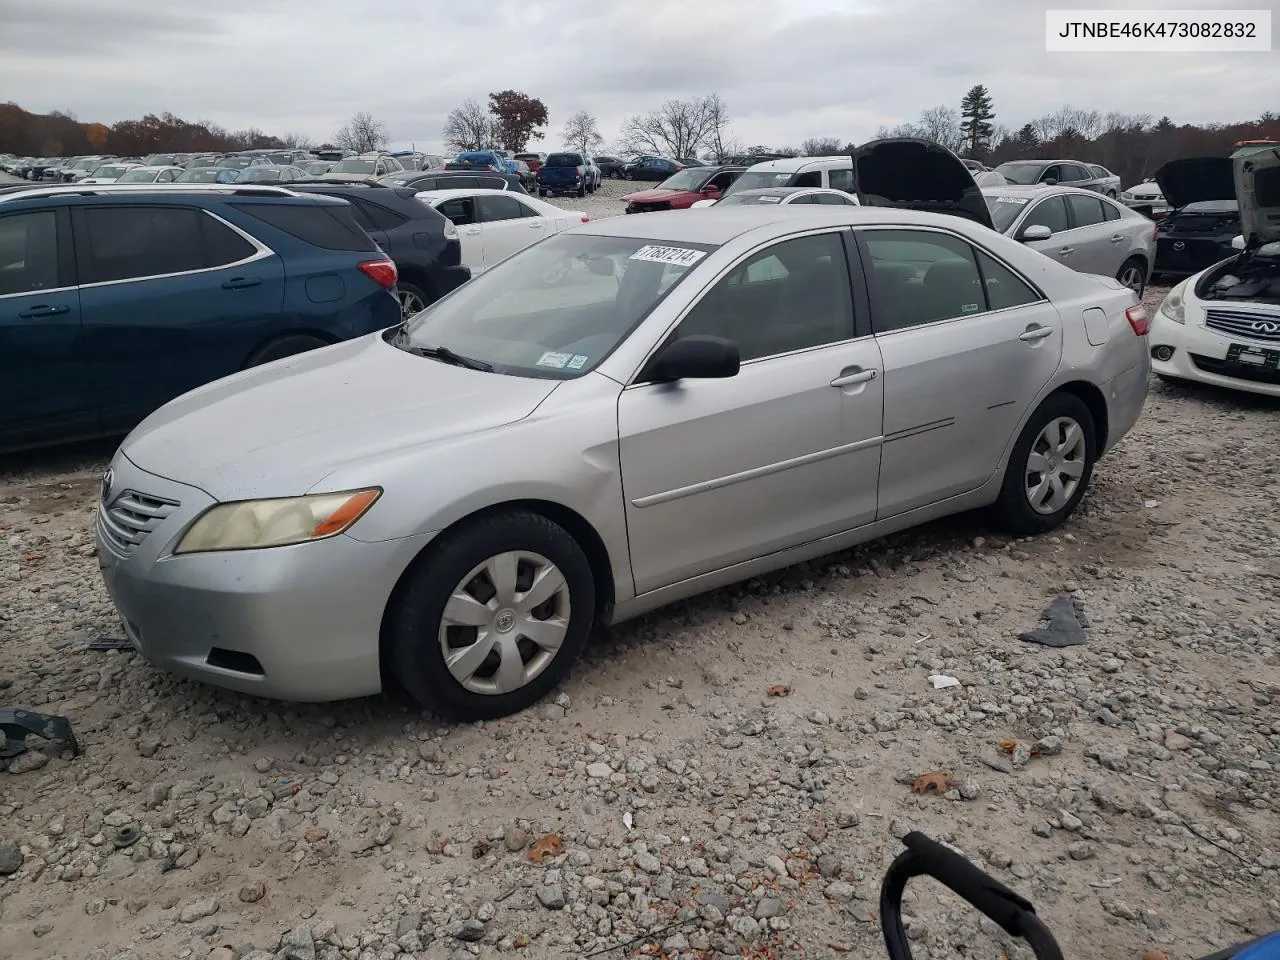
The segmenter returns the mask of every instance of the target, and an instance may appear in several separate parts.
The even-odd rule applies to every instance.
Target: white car
[[[1280,398],[1280,205],[1274,203],[1280,183],[1280,147],[1234,159],[1234,178],[1243,232],[1232,245],[1241,252],[1180,282],[1169,291],[1155,316],[1149,336],[1154,371],[1164,380],[1198,382]]]
[[[476,275],[545,237],[589,221],[591,217],[580,211],[566,210],[536,198],[496,189],[455,189],[418,192],[415,197],[439,212],[454,224],[459,233],[462,261]]]
[[[82,185],[90,185],[107,184],[117,182],[123,175],[129,171],[145,166],[139,163],[107,163],[95,168],[89,176],[76,182]]]
[[[185,172],[184,168],[176,166],[139,166],[125,171],[116,182],[127,183],[157,183],[161,184],[174,182],[181,175]]]
[[[1169,206],[1163,195],[1161,188],[1154,178],[1150,178],[1123,191],[1118,199],[1127,206],[1148,209],[1152,215],[1160,214],[1168,212]]]
[[[715,205],[731,205],[750,204],[767,205],[771,204],[784,205],[800,204],[805,205],[858,205],[859,202],[855,196],[841,190],[824,188],[781,187],[742,190],[717,199],[698,200],[690,208],[703,208]]]

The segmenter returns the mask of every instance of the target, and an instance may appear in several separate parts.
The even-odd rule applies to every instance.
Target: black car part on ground
[[[4,740],[0,744],[0,759],[8,759],[26,751],[26,736],[35,736],[64,743],[74,756],[79,756],[82,750],[74,734],[70,721],[65,717],[15,709],[2,709],[0,713],[0,730],[4,735]]]
[[[396,264],[399,278],[397,288],[403,311],[410,315],[429,305],[470,279],[471,270],[462,264],[460,241],[446,218],[434,209],[416,199],[417,190],[411,187],[390,187],[367,181],[348,183],[320,180],[290,182],[288,189],[304,193],[317,193],[348,201],[357,222]]]
[[[939,144],[921,138],[887,138],[869,142],[852,152],[854,182],[853,191],[862,205],[893,207],[961,216],[994,229],[984,195],[971,173],[954,153]]]

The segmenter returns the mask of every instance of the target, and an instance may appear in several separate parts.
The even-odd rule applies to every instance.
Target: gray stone
[[[483,938],[486,929],[483,923],[474,919],[467,919],[458,924],[453,928],[452,935],[455,939],[466,942],[476,942]]]
[[[10,760],[8,768],[8,772],[15,775],[33,772],[42,768],[49,762],[49,756],[41,750],[35,749],[29,749]]]
[[[0,841],[0,876],[7,876],[16,873],[21,867],[24,861],[24,856],[16,842],[11,840]]]
[[[220,905],[218,900],[214,898],[206,898],[189,903],[180,910],[179,919],[181,923],[192,923],[211,916],[218,912]]]
[[[562,910],[566,904],[565,893],[562,884],[545,884],[537,889],[536,896],[539,902],[546,908],[550,910]]]

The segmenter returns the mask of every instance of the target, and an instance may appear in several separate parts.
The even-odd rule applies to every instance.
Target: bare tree
[[[496,133],[494,119],[487,108],[474,99],[468,99],[448,113],[442,132],[443,140],[448,147],[458,152],[487,149],[493,146],[496,141]]]
[[[682,100],[668,100],[658,109],[646,115],[628,118],[622,127],[621,140],[626,149],[631,152],[660,154],[672,157],[687,157],[703,147],[715,151],[717,140],[723,146],[723,135],[728,123],[723,104],[715,93],[705,97]]]
[[[296,132],[287,132],[280,137],[285,147],[293,149],[309,150],[315,147],[315,141],[307,135]]]
[[[953,108],[943,105],[939,105],[922,111],[919,122],[922,136],[953,151],[958,151],[963,145],[963,135],[958,112]]]
[[[805,156],[815,157],[822,156],[832,156],[840,153],[842,142],[840,138],[834,137],[818,137],[803,140],[800,146],[800,152]]]
[[[334,140],[340,147],[362,153],[378,150],[386,144],[388,139],[384,123],[375,119],[368,111],[358,111],[352,117],[348,124],[335,133]]]
[[[1097,110],[1090,111],[1074,108],[1068,105],[1034,120],[1033,124],[1037,133],[1042,141],[1058,140],[1068,133],[1080,138],[1091,139],[1099,134],[1103,127],[1103,117]]]
[[[720,163],[723,157],[733,155],[728,150],[730,146],[726,141],[731,121],[725,104],[717,92],[713,92],[702,101],[711,129],[705,143],[697,146],[707,149]]]
[[[586,154],[598,151],[603,139],[599,131],[596,119],[592,114],[585,110],[580,110],[571,115],[566,122],[561,134],[563,142],[568,146],[572,146],[582,153]]]

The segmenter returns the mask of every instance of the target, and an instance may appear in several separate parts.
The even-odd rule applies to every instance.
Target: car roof
[[[769,195],[773,196],[782,195],[786,196],[798,194],[840,194],[848,196],[846,192],[831,188],[785,186],[769,188],[753,188],[736,191],[731,195],[740,197]]]
[[[451,189],[439,189],[427,191],[414,191],[415,197],[433,199],[455,197],[463,194],[481,196],[515,197],[519,196],[511,191],[487,188],[479,188],[464,187]]]
[[[852,166],[852,159],[847,155],[833,155],[820,157],[802,157],[784,158],[764,161],[752,165],[748,168],[753,171],[763,172],[794,173],[803,171],[808,165],[823,161],[842,160],[849,162]]]
[[[1075,194],[1099,198],[1103,196],[1096,191],[1062,185],[1020,185],[1010,184],[1002,185],[981,186],[980,189],[984,196],[1018,196],[1030,198],[1061,194]]]

